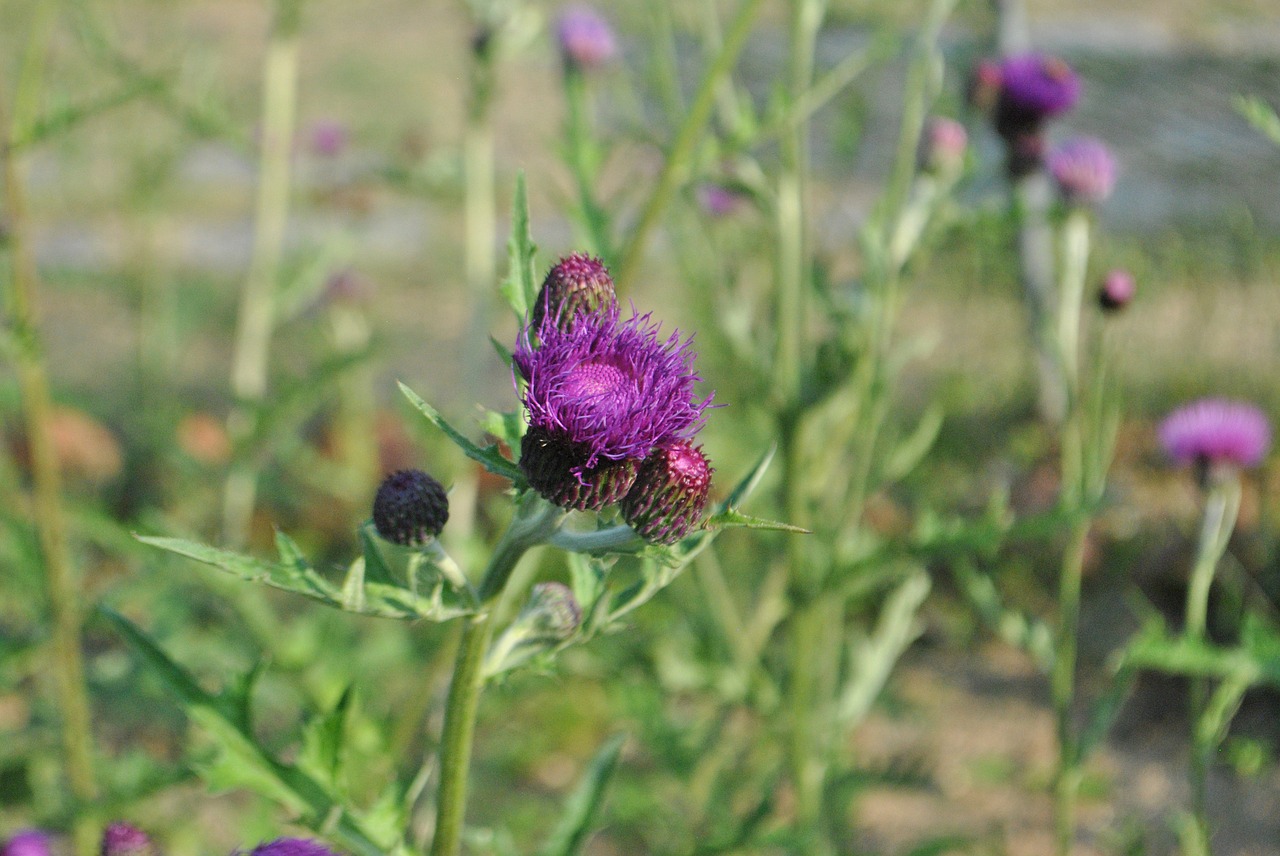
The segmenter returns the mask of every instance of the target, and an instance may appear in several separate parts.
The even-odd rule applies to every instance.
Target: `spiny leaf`
[[[473,443],[455,429],[432,407],[404,384],[398,383],[400,390],[413,406],[421,412],[433,424],[449,437],[464,453],[468,457],[478,462],[490,472],[508,479],[520,488],[526,484],[524,477],[517,465],[502,455],[496,444],[482,448]]]
[[[759,517],[743,514],[735,508],[726,508],[708,517],[704,523],[704,528],[711,530],[733,528],[744,528],[783,531],[801,534],[812,534],[810,530],[790,524]]]
[[[511,233],[508,242],[508,274],[500,286],[500,291],[519,319],[524,319],[536,299],[537,289],[533,269],[533,263],[536,250],[531,238],[525,177],[521,171],[517,176],[513,200]]]

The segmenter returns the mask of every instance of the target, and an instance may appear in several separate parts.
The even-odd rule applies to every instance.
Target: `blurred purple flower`
[[[1109,272],[1104,278],[1098,292],[1098,303],[1104,311],[1115,312],[1125,308],[1132,300],[1136,292],[1136,283],[1134,278],[1128,271],[1117,269]]]
[[[1248,467],[1258,464],[1270,449],[1271,429],[1266,415],[1253,404],[1219,398],[1204,398],[1174,410],[1161,424],[1158,430],[1159,439],[1167,454],[1178,464],[1194,463],[1200,466],[1211,467],[1215,466]]]
[[[514,354],[516,368],[527,383],[524,401],[528,411],[529,430],[522,444],[520,466],[537,492],[561,507],[595,511],[624,497],[634,481],[636,470],[652,449],[663,442],[691,437],[699,428],[711,399],[695,400],[694,385],[700,379],[693,368],[691,340],[681,341],[677,331],[664,341],[659,339],[659,327],[647,314],[621,321],[616,307],[597,314],[582,314],[567,332],[547,322],[537,331],[541,342],[535,348],[527,329]]]
[[[746,197],[740,192],[726,185],[715,182],[705,182],[698,186],[695,193],[699,205],[705,213],[712,217],[718,218],[730,216],[739,209]]]
[[[270,842],[261,844],[252,850],[249,856],[339,856],[335,852],[319,842],[306,839],[283,838]]]
[[[0,856],[51,856],[50,837],[47,833],[36,829],[27,829],[13,834],[0,850]]]
[[[1114,187],[1116,176],[1115,160],[1108,148],[1102,141],[1092,137],[1077,137],[1052,150],[1048,157],[1048,167],[1063,197],[1069,204],[1094,205],[1106,200],[1110,195]]]
[[[1006,57],[1000,64],[1000,88],[996,108],[996,130],[1008,140],[1024,134],[1038,133],[1045,120],[1059,115],[1074,107],[1081,95],[1081,81],[1075,71],[1062,59],[1038,53],[1028,53]]]
[[[102,836],[100,852],[101,856],[148,856],[156,852],[153,843],[149,836],[141,830],[125,822],[112,822],[106,828]]]
[[[968,142],[967,132],[961,123],[948,117],[934,116],[929,119],[921,137],[918,158],[918,166],[924,171],[942,173],[957,173],[963,164]]]
[[[310,149],[314,154],[324,157],[336,157],[344,151],[348,143],[348,131],[345,125],[337,120],[329,119],[321,119],[313,123],[310,128],[308,140]]]
[[[590,6],[580,5],[566,8],[560,15],[557,25],[557,37],[563,60],[568,67],[584,70],[596,69],[608,63],[616,56],[617,47],[613,30],[607,20],[596,10]]]

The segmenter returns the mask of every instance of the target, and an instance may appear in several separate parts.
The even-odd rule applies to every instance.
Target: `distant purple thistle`
[[[346,126],[337,120],[329,119],[321,119],[312,124],[309,133],[309,145],[312,152],[323,157],[336,157],[344,151],[348,142],[348,132]]]
[[[1219,398],[1204,398],[1174,410],[1161,424],[1158,430],[1159,439],[1168,455],[1178,464],[1194,463],[1202,467],[1226,466],[1242,468],[1260,463],[1270,448],[1271,430],[1268,419],[1262,411],[1252,404]]]
[[[1116,180],[1116,168],[1115,161],[1109,149],[1102,141],[1092,137],[1077,137],[1054,149],[1048,156],[1049,169],[1063,197],[1069,204],[1094,205],[1106,200],[1110,196]]]
[[[34,829],[20,831],[11,836],[0,850],[0,856],[51,856],[50,838],[48,834],[40,830]]]
[[[261,844],[252,850],[249,856],[338,856],[338,854],[319,842],[306,839],[283,838],[270,842]]]
[[[557,24],[557,37],[562,56],[566,67],[584,70],[592,70],[603,66],[613,59],[618,51],[612,27],[598,11],[588,6],[572,6],[562,12]]]
[[[1081,79],[1068,64],[1059,58],[1037,53],[1030,53],[1006,57],[1000,64],[1000,89],[996,109],[996,130],[1008,140],[1026,134],[1038,133],[1044,121],[1070,110],[1078,102],[1081,92]]]
[[[691,437],[698,429],[711,399],[695,400],[694,385],[700,379],[693,368],[691,340],[681,341],[677,331],[664,341],[659,339],[659,326],[646,314],[621,321],[617,311],[583,316],[568,332],[544,323],[537,348],[529,340],[528,331],[517,344],[514,363],[527,384],[525,399],[530,427],[522,446],[520,465],[536,490],[561,507],[594,510],[621,499],[630,487],[639,464],[660,442]]]
[[[100,850],[101,856],[150,856],[155,853],[155,848],[149,836],[141,830],[125,822],[113,822],[106,827],[103,833]]]
[[[952,174],[958,172],[963,163],[968,143],[968,136],[964,126],[950,117],[935,116],[930,118],[921,137],[918,155],[918,164],[920,169],[927,172],[947,173]]]
[[[715,182],[705,182],[697,187],[695,193],[698,203],[704,212],[715,219],[729,216],[739,209],[746,198],[743,194],[723,184]]]
[[[1098,301],[1101,308],[1107,312],[1116,312],[1127,306],[1132,300],[1136,292],[1136,283],[1134,278],[1128,271],[1117,269],[1109,272],[1104,278],[1098,293]]]

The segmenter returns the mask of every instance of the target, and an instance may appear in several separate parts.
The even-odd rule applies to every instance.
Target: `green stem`
[[[256,493],[259,464],[254,450],[247,448],[258,426],[257,411],[267,390],[270,343],[275,321],[275,295],[289,207],[290,166],[295,117],[298,67],[300,0],[276,0],[275,19],[265,61],[263,84],[262,151],[255,215],[254,252],[241,296],[232,361],[231,386],[237,401],[228,418],[228,431],[239,454],[225,482],[223,501],[223,537],[230,546],[242,545],[247,539]]]
[[[1217,565],[1225,551],[1238,514],[1241,492],[1238,473],[1231,471],[1210,473],[1213,480],[1206,503],[1196,561],[1191,573],[1186,604],[1184,633],[1189,640],[1200,642],[1206,635],[1209,594]],[[1208,685],[1202,677],[1191,680],[1189,699],[1189,714],[1192,736],[1189,771],[1193,821],[1207,847],[1210,832],[1207,811],[1207,777],[1215,742],[1212,736],[1202,734],[1199,725],[1208,704]]]
[[[1069,211],[1062,231],[1062,253],[1058,318],[1058,340],[1062,370],[1070,396],[1078,392],[1080,372],[1080,349],[1081,317],[1090,243],[1088,210],[1075,206]]]
[[[1057,633],[1051,677],[1051,691],[1056,723],[1058,754],[1054,785],[1056,846],[1059,856],[1069,856],[1075,836],[1075,814],[1080,778],[1077,742],[1073,719],[1082,576],[1089,526],[1089,520],[1075,525],[1064,557],[1059,579]]]
[[[741,0],[723,47],[703,79],[664,164],[656,184],[622,253],[615,277],[618,291],[622,292],[637,274],[639,263],[650,235],[670,200],[686,178],[692,165],[693,151],[703,134],[715,104],[719,81],[728,74],[736,63],[764,0]]]
[[[81,645],[82,625],[80,585],[71,562],[63,504],[60,467],[51,439],[52,400],[39,331],[37,301],[38,277],[30,248],[23,178],[16,154],[6,143],[0,153],[3,158],[4,200],[8,220],[11,267],[9,308],[16,355],[25,431],[30,450],[35,524],[43,562],[52,623],[53,674],[58,696],[64,764],[69,789],[76,804],[75,836],[77,853],[91,853],[96,843],[98,821],[91,808],[97,799],[98,789],[94,773],[91,719]],[[17,124],[10,126],[5,111],[0,107],[0,126],[10,138],[19,130]]]

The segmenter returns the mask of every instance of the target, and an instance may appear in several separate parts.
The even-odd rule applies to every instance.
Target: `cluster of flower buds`
[[[673,544],[699,524],[709,491],[712,469],[694,439],[711,398],[697,399],[693,387],[699,381],[689,340],[682,341],[677,332],[663,340],[649,314],[621,318],[611,277],[600,260],[579,253],[560,260],[548,274],[515,351],[515,365],[524,384],[524,399],[529,424],[518,463],[533,489],[561,508],[594,512],[617,503],[627,523],[650,542]]]

